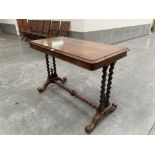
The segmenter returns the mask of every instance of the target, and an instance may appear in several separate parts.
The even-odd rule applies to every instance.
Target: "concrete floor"
[[[46,69],[44,57],[42,53],[30,49],[28,44],[19,40],[16,36],[3,34],[0,34],[0,114],[0,134],[85,134],[84,127],[91,119],[95,112],[95,111],[85,105],[78,100],[72,97],[56,86],[49,86],[45,93],[39,94],[36,89],[39,86],[46,80]],[[117,103],[118,107],[116,111],[104,119],[91,134],[155,134],[155,128],[154,124],[155,120],[155,70],[155,34],[149,35],[120,43],[117,45],[130,48],[130,52],[126,58],[120,60],[116,65],[111,96],[111,101]],[[62,61],[57,59],[58,75],[68,77],[67,85],[74,88],[91,100],[98,103],[101,77],[101,69],[91,72]]]

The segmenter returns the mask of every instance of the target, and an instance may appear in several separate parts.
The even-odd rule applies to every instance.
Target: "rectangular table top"
[[[55,37],[53,38],[41,39],[33,41],[30,42],[30,47],[50,55],[57,57],[61,59],[89,70],[95,70],[106,65],[116,61],[117,60],[127,55],[128,48],[122,48],[114,45],[110,45],[99,43],[70,38],[66,37]]]

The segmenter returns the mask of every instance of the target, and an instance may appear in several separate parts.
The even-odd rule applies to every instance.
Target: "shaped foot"
[[[88,132],[88,134],[92,132],[93,130],[103,117],[108,114],[114,112],[117,107],[115,104],[112,104],[110,105],[106,108],[102,110],[104,111],[98,112],[93,116],[93,117],[91,121],[88,125],[85,126],[85,130],[87,134]]]

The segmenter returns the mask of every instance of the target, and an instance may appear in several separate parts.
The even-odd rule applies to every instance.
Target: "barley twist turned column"
[[[113,74],[113,70],[115,65],[115,61],[114,63],[111,63],[110,65],[108,79],[107,87],[106,98],[106,106],[108,106],[110,104],[109,101],[111,91],[111,87],[113,76],[112,78]]]
[[[100,104],[98,108],[99,113],[101,110],[102,112],[102,110],[105,106],[105,91],[106,79],[108,66],[104,66],[103,69],[103,71],[101,72],[103,72],[101,84],[101,89],[100,94],[101,92],[100,97],[100,102],[99,100]]]
[[[52,58],[53,58],[53,66],[54,74],[53,72],[54,76],[58,77],[57,76],[56,67],[56,63],[54,55]]]
[[[48,79],[50,79],[50,68],[49,61],[48,54],[45,54],[46,62],[47,69]]]

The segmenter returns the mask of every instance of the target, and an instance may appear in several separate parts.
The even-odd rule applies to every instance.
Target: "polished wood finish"
[[[47,79],[43,85],[43,86],[38,89],[38,90],[41,94],[46,89],[49,84],[55,84],[66,91],[71,95],[76,98],[80,100],[87,105],[96,110],[96,112],[92,118],[89,124],[85,126],[85,131],[88,133],[92,132],[93,130],[104,117],[108,114],[114,111],[118,107],[114,104],[111,104],[109,100],[110,98],[111,88],[113,76],[113,72],[116,61],[121,58],[127,55],[128,48],[123,48],[116,46],[112,45],[100,44],[71,38],[63,37],[58,37],[50,39],[52,38],[38,40],[30,42],[30,46],[33,48],[45,53],[46,64],[47,68]],[[102,74],[101,87],[99,105],[96,104],[86,99],[77,93],[76,91],[65,86],[66,78],[60,78],[57,73],[56,66],[56,62],[55,57],[57,57],[61,59],[69,62],[89,70],[95,70],[101,67],[102,67]],[[49,55],[53,56],[52,57],[53,63],[51,68],[48,56]]]
[[[35,49],[48,54],[69,62],[89,70],[95,70],[107,64],[109,64],[114,61],[112,60],[117,60],[125,56],[126,56],[128,50],[127,48],[123,48],[116,46],[112,45],[102,44],[76,39],[65,37],[54,37],[56,38],[51,38],[33,41],[30,44],[31,47]]]

